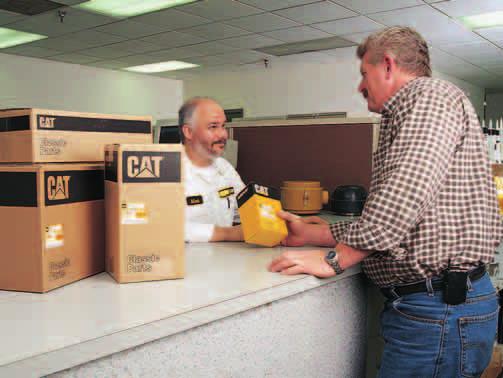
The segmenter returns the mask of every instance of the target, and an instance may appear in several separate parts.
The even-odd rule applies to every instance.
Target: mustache
[[[212,146],[218,144],[224,144],[222,145],[226,146],[226,141],[227,140],[223,139],[212,143]]]

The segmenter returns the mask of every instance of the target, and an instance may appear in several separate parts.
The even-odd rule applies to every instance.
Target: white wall
[[[0,54],[0,108],[15,107],[39,107],[52,109],[104,113],[138,115],[150,115],[155,119],[176,117],[178,109],[183,99],[183,85],[181,81],[151,76],[64,63],[4,54]]]
[[[360,80],[359,63],[355,54],[355,48],[335,49],[329,56],[316,53],[281,58],[271,61],[269,69],[260,64],[245,66],[238,70],[216,70],[204,75],[194,76],[184,80],[185,89],[184,97],[201,96],[210,96],[216,99],[226,108],[245,108],[245,117],[258,117],[290,114],[347,111],[349,116],[365,116],[370,114],[367,110],[366,103],[356,89]],[[482,114],[483,107],[484,89],[441,73],[435,72],[434,76],[450,80],[468,93],[476,109]]]

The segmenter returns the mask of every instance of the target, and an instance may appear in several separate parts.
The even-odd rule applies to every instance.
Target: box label
[[[118,155],[117,151],[113,150],[106,150],[105,153],[105,180],[110,181],[117,182],[118,180]]]
[[[153,271],[153,264],[159,264],[161,260],[160,254],[153,254],[145,256],[137,255],[127,255],[127,273],[145,273]]]
[[[130,120],[126,120],[99,118],[74,117],[70,116],[47,115],[39,114],[41,115],[37,115],[37,129],[42,130],[76,131],[85,132],[104,132],[127,133],[151,134],[151,125],[150,121]]]
[[[62,247],[64,244],[64,233],[62,224],[58,224],[54,225],[50,225],[46,227],[45,232],[45,248],[48,249]]]
[[[19,116],[0,118],[0,132],[16,131],[29,130],[30,128],[30,115],[25,115],[23,116]]]
[[[58,280],[64,278],[66,275],[68,267],[70,267],[71,263],[70,259],[66,257],[66,258],[63,259],[58,261],[53,261],[49,262],[49,280],[52,281]]]
[[[41,156],[55,156],[60,155],[67,144],[66,140],[62,138],[41,138],[39,145],[39,152]]]
[[[77,170],[69,171],[48,171],[44,173],[45,201],[45,205],[48,206],[88,201],[101,200],[104,198],[104,174],[103,170]]]
[[[35,172],[0,172],[0,206],[25,207],[37,207],[37,177]]]
[[[164,152],[124,151],[122,154],[123,163],[122,161],[122,181],[126,183],[172,183],[181,181],[181,159],[180,152]]]
[[[146,207],[144,203],[123,203],[121,206],[122,215],[121,220],[121,224],[148,224],[148,213]]]

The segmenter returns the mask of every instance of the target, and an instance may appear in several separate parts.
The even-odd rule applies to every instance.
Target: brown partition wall
[[[245,183],[252,181],[279,188],[284,180],[311,180],[320,181],[323,187],[331,191],[340,185],[353,184],[362,185],[368,190],[370,183],[372,159],[373,124],[363,124],[305,125],[271,126],[257,126],[237,127],[233,128],[233,139],[239,141],[237,169]]]

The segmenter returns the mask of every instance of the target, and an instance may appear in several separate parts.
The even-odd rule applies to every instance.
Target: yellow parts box
[[[270,247],[274,246],[278,244],[287,237],[288,233],[285,221],[281,219],[276,215],[278,211],[282,210],[280,199],[280,192],[276,189],[269,187],[259,185],[254,183],[250,183],[238,194],[237,198],[242,226],[245,242]]]
[[[151,116],[144,117],[73,112],[27,108],[27,109],[0,110],[0,163],[20,163],[25,162],[38,163],[61,162],[98,162],[102,164],[104,159],[104,145],[118,143],[137,144],[152,143],[151,128]]]
[[[0,239],[2,243],[0,250],[0,289],[35,292],[45,292],[104,271],[105,256],[104,197],[103,164],[22,164],[17,165],[0,165]]]
[[[167,145],[151,144],[149,145],[110,145],[106,147],[105,174],[105,204],[107,237],[106,242],[106,270],[120,283],[183,278],[185,269],[184,230],[185,199],[182,163],[183,145]]]

